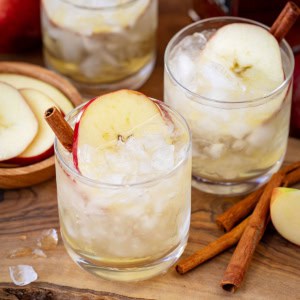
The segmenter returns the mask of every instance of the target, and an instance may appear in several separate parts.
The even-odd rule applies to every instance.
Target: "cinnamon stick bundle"
[[[227,232],[231,230],[235,225],[250,214],[251,214],[264,190],[266,186],[266,185],[248,195],[247,197],[242,200],[238,202],[216,218],[216,222],[219,227],[223,229]],[[291,186],[295,184],[300,181],[300,160],[291,164],[282,167],[281,171],[285,176],[282,185],[286,187]]]
[[[264,190],[265,186],[265,185],[248,195],[247,197],[242,200],[238,202],[216,218],[216,222],[219,227],[223,229],[227,232],[231,230],[238,222],[248,216],[254,209],[258,201]]]
[[[300,168],[298,168],[291,172],[286,175],[283,181],[283,186],[285,187],[289,187],[294,185],[295,184],[300,182]]]
[[[271,196],[273,189],[280,186],[283,180],[284,176],[283,172],[279,172],[274,174],[265,189],[253,213],[250,217],[248,224],[245,229],[235,250],[222,279],[221,285],[224,290],[234,292],[241,284],[251,261],[253,254],[258,244],[264,233],[270,217],[269,209]]]
[[[249,218],[247,218],[237,226],[229,232],[225,234],[216,240],[212,242],[200,250],[183,260],[178,263],[176,267],[176,271],[180,274],[184,274],[197,266],[210,259],[214,257],[224,251],[233,246],[238,242],[248,223]]]

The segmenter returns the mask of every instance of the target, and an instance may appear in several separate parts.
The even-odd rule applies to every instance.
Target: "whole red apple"
[[[40,0],[0,0],[0,52],[5,53],[20,52],[32,49],[36,47],[40,44],[40,38],[41,34],[40,27]]]

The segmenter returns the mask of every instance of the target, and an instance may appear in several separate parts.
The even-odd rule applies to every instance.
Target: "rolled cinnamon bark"
[[[270,201],[273,189],[280,186],[283,180],[284,175],[280,172],[274,174],[265,189],[253,213],[250,217],[249,221],[245,229],[235,250],[222,279],[221,284],[222,288],[227,291],[234,292],[242,283],[256,248],[264,233],[269,220],[269,213]]]
[[[255,207],[258,201],[264,190],[265,186],[266,185],[262,186],[262,187],[248,195],[248,196],[231,207],[223,213],[218,216],[216,220],[217,225],[225,231],[228,232],[241,220],[248,216],[253,210]]]
[[[55,107],[50,107],[45,113],[44,117],[47,122],[55,134],[58,139],[67,151],[72,152],[73,138],[73,130],[68,123],[64,118],[61,112]]]
[[[251,214],[256,205],[266,186],[266,185],[248,195],[247,197],[242,200],[238,202],[216,218],[216,222],[219,227],[223,229],[227,232],[231,230],[235,225],[250,214]],[[283,186],[291,186],[299,182],[300,182],[300,161],[298,161],[282,167],[281,171],[285,176],[283,182]]]
[[[248,223],[249,218],[247,218],[237,226],[229,232],[225,234],[216,240],[212,242],[200,250],[196,252],[187,258],[179,262],[176,267],[176,271],[180,274],[184,274],[199,265],[208,260],[212,258],[231,247],[235,245],[239,240]]]
[[[273,24],[270,30],[270,32],[277,40],[279,42],[282,40],[296,21],[300,13],[300,11],[297,5],[293,2],[289,1],[287,3],[282,11]]]

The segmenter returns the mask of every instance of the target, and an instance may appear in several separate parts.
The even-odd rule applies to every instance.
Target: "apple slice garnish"
[[[41,92],[50,97],[52,101],[56,103],[57,106],[61,109],[64,114],[66,114],[72,110],[73,106],[71,102],[67,99],[65,95],[56,88],[49,84],[40,80],[27,76],[16,74],[1,73],[0,76],[0,81],[7,83],[18,89],[25,89],[30,88]]]
[[[221,27],[209,40],[199,57],[199,66],[201,66],[203,71],[200,70],[200,76],[203,75],[203,84],[202,95],[205,96],[205,88],[210,89],[215,85],[225,93],[219,93],[217,99],[213,97],[213,99],[227,101],[239,101],[258,98],[263,96],[276,89],[284,81],[284,75],[280,50],[279,45],[275,38],[265,29],[255,25],[240,23],[235,23]],[[214,90],[208,91],[214,93]]]
[[[300,190],[292,188],[287,188],[281,187],[273,190],[270,206],[270,211],[272,222],[277,231],[286,239],[291,242],[295,244],[300,246]]]
[[[48,125],[43,116],[45,111],[49,108],[55,106],[55,103],[47,96],[39,91],[32,89],[21,89],[20,92],[31,109],[35,116],[38,121],[38,130],[37,134],[33,140],[27,148],[22,153],[6,162],[10,164],[25,165],[32,164],[45,159],[53,155],[54,151],[53,147],[54,139],[54,133]]]
[[[206,97],[221,101],[241,102],[248,100],[261,98],[262,99],[276,89],[284,80],[284,74],[280,49],[279,45],[275,38],[265,29],[255,25],[240,23],[234,23],[222,27],[210,38],[198,57],[197,66],[198,69],[197,92]],[[245,136],[258,126],[265,122],[278,112],[285,98],[287,88],[261,103],[249,103],[249,108],[226,110],[226,113],[231,121],[227,123],[229,127],[219,129],[225,134],[230,133],[235,130],[230,127],[233,123],[242,124],[245,128],[241,138]],[[220,110],[221,117],[224,112]]]
[[[0,82],[0,148],[0,161],[7,160],[17,156],[23,152],[34,139],[38,130],[38,121],[28,105],[18,90],[8,84]]]
[[[79,172],[84,175],[91,174],[90,164],[94,168],[94,163],[93,159],[98,160],[103,156],[103,151],[109,149],[113,154],[115,145],[120,141],[125,142],[132,137],[138,138],[143,137],[148,134],[161,134],[167,136],[168,124],[164,117],[163,112],[156,103],[144,95],[138,92],[129,90],[122,90],[109,93],[94,99],[89,102],[83,107],[80,118],[75,125],[74,133],[73,154],[74,165]],[[87,158],[87,151],[89,151],[89,158]]]

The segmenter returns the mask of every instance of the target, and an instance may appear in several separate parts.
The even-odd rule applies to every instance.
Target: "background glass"
[[[84,95],[98,95],[100,89],[139,88],[151,74],[155,61],[155,45],[158,14],[157,0],[126,0],[113,2],[101,0],[96,2],[91,0],[86,1],[78,0],[42,0],[42,26],[45,62],[47,66],[70,78],[77,86]]]
[[[193,23],[176,34],[169,43],[165,53],[164,101],[183,114],[191,128],[193,136],[193,173],[195,186],[206,192],[220,194],[242,194],[248,192],[267,181],[274,172],[278,170],[283,160],[286,151],[289,126],[292,86],[292,76],[294,65],[294,59],[291,49],[285,40],[280,43],[285,79],[283,83],[267,96],[257,99],[239,102],[219,101],[207,98],[193,92],[178,82],[176,74],[169,68],[173,50],[183,38],[196,32],[213,29],[217,29],[226,24],[237,22],[249,23],[268,28],[261,24],[247,19],[231,17],[217,17]],[[264,115],[268,115],[264,122],[255,127],[245,135],[239,134],[244,125],[245,118],[249,119]],[[274,106],[278,108],[273,111]]]

